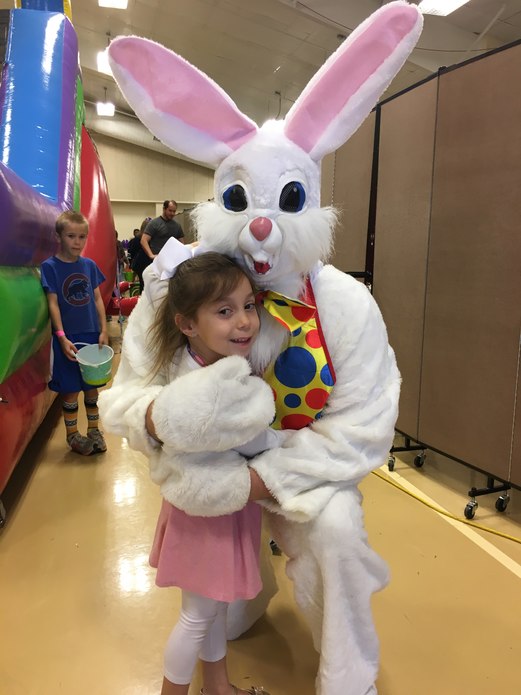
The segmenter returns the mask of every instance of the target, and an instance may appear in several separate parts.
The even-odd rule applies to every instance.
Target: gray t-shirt
[[[158,254],[161,250],[169,238],[173,237],[179,240],[185,236],[181,227],[174,219],[170,220],[166,220],[160,216],[150,221],[144,231],[145,234],[150,235],[149,245],[154,254]]]

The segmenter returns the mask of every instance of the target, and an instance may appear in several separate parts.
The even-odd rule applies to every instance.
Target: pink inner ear
[[[403,38],[407,36],[418,20],[417,11],[405,13],[402,7],[397,15],[389,19],[389,12],[383,11],[351,45],[339,50],[340,54],[322,76],[319,71],[300,99],[285,128],[287,137],[307,152],[311,151],[334,117],[340,113],[349,101],[392,53]]]
[[[253,135],[257,129],[255,123],[241,113],[234,103],[222,89],[203,73],[176,54],[155,43],[141,39],[128,38],[113,42],[110,49],[112,57],[131,74],[134,80],[149,94],[156,109],[161,112],[173,115],[194,128],[209,135],[216,140],[226,143],[231,149],[236,149]]]

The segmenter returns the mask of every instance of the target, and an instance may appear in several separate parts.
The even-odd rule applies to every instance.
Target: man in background
[[[173,200],[165,200],[163,204],[163,213],[158,217],[151,220],[145,229],[141,237],[141,245],[146,255],[149,259],[147,265],[151,263],[155,257],[161,250],[169,238],[173,237],[179,240],[183,243],[184,235],[182,228],[174,219],[177,209],[177,203]]]

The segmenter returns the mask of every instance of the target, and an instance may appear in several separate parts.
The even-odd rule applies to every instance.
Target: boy
[[[103,345],[108,345],[105,310],[99,287],[105,278],[92,259],[80,257],[88,236],[88,220],[80,213],[70,210],[62,213],[57,217],[55,231],[60,245],[56,255],[43,262],[41,266],[41,282],[47,297],[49,312],[54,333],[52,345],[52,376],[48,388],[60,394],[68,444],[74,452],[84,455],[89,455],[106,451],[106,444],[98,426],[99,418],[97,402],[99,390],[83,382],[75,354],[79,349],[74,345],[78,342]],[[87,436],[80,435],[77,424],[78,396],[80,391],[84,391],[84,400],[88,422]]]

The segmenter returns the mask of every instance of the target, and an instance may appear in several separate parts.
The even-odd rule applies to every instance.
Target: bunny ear
[[[137,37],[119,37],[112,41],[109,48],[109,60],[113,74],[124,96],[144,125],[165,144],[181,154],[216,168],[222,160],[258,132],[256,124],[241,113],[229,96],[212,80],[181,57],[153,41]]]
[[[286,117],[284,131],[288,138],[307,152],[316,162],[326,154],[337,149],[353,134],[373,108],[416,44],[423,25],[423,18],[417,6],[399,1],[390,3],[378,10],[359,26],[326,62],[310,81]]]

